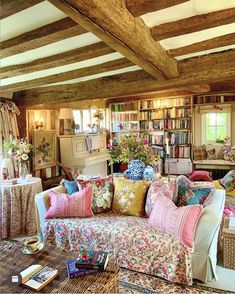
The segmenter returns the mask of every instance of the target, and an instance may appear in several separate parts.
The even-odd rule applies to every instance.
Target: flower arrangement
[[[147,141],[141,138],[140,138],[138,134],[122,134],[119,141],[118,145],[114,146],[111,144],[108,145],[108,151],[111,157],[111,163],[117,162],[118,163],[127,163],[131,161],[132,160],[140,160],[145,164],[153,165],[153,166],[157,164],[159,157],[153,154],[152,148],[149,145]]]
[[[216,144],[217,143],[225,144],[230,142],[230,138],[231,137],[227,136],[225,137],[224,138],[224,139],[217,138],[216,140]]]
[[[26,138],[18,139],[16,139],[11,136],[9,141],[5,141],[4,143],[4,147],[5,147],[7,151],[9,156],[17,161],[22,164],[23,163],[28,162],[32,159],[33,153],[33,147],[32,145],[28,143]]]
[[[103,120],[104,116],[103,111],[99,109],[97,109],[93,116],[93,117],[97,119],[97,121],[99,121]]]

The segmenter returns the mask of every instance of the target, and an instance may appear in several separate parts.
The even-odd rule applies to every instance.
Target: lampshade
[[[59,119],[73,119],[73,112],[71,108],[61,108],[60,110]]]

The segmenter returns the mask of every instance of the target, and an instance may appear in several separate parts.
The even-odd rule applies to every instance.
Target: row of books
[[[121,123],[119,122],[113,122],[112,125],[112,131],[115,132],[124,132],[133,131],[137,131],[139,130],[139,126],[137,121],[136,123],[134,122],[126,122],[122,121]]]
[[[191,127],[191,120],[189,119],[180,119],[174,120],[170,119],[166,119],[165,122],[165,128],[168,129],[190,129]]]
[[[138,105],[137,101],[132,101],[134,102],[120,103],[116,103],[111,105],[111,110],[114,111],[126,111],[137,110],[138,106]]]
[[[195,96],[194,99],[194,104],[198,104],[215,103],[219,103],[230,102],[235,101],[235,96],[219,95],[221,96],[216,95],[212,95],[210,96]]]
[[[190,105],[191,101],[190,97],[186,97],[182,98],[164,99],[160,99],[148,100],[140,101],[139,107],[140,109],[159,108],[174,107]]]
[[[140,121],[140,130],[144,130],[146,131],[154,129],[155,130],[163,130],[164,126],[164,120],[155,120],[151,121]]]
[[[113,112],[112,115],[112,121],[120,121],[118,122],[125,121],[136,121],[138,120],[138,116],[137,113],[123,113]]]
[[[185,132],[181,131],[183,132],[167,132],[167,136],[169,139],[169,144],[176,144],[174,145],[183,144],[191,144],[192,142],[192,137],[191,132]]]
[[[166,112],[166,116],[164,117],[169,118],[174,118],[187,117],[191,117],[191,109],[186,107],[187,108],[177,108],[167,109]]]
[[[164,117],[164,110],[160,109],[161,110],[157,110],[141,111],[140,114],[140,120],[157,119],[163,119]]]
[[[169,147],[169,157],[172,158],[190,158],[191,151],[191,147],[189,146],[182,146],[172,145],[170,146]]]

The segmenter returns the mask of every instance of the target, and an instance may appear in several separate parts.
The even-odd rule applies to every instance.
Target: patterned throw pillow
[[[91,209],[92,187],[88,187],[88,188],[70,195],[65,194],[63,193],[59,193],[52,191],[49,194],[50,202],[50,206],[46,214],[45,219],[55,218],[59,218],[82,217],[89,217],[93,216],[92,210]]]
[[[223,178],[219,180],[220,184],[226,189],[226,192],[230,192],[234,190],[235,190],[235,170],[230,170]]]
[[[198,204],[203,204],[206,199],[210,194],[214,192],[214,187],[212,183],[210,182],[192,182],[186,177],[182,175],[177,178],[178,192],[177,206],[193,205]]]
[[[225,160],[235,162],[235,146],[224,146],[223,148],[223,152],[224,158]]]
[[[202,205],[190,205],[182,207],[177,208],[173,202],[162,194],[163,195],[159,195],[158,200],[155,202],[154,207],[148,221],[148,226],[156,226],[168,233],[171,234],[191,248],[193,247],[193,242],[195,235],[196,226],[201,214],[202,210]]]
[[[70,181],[63,179],[60,183],[61,185],[65,187],[68,195],[72,195],[74,193],[79,191],[79,189],[77,181]]]
[[[194,160],[203,160],[207,158],[206,145],[201,145],[203,146],[194,146]]]
[[[138,216],[144,216],[145,214],[144,208],[145,202],[145,198],[147,190],[149,186],[149,182],[147,181],[142,180],[138,181],[133,181],[128,179],[122,178],[114,178],[114,195],[113,204],[112,208],[113,212],[119,213],[127,215]]]
[[[101,178],[88,180],[78,180],[78,183],[82,189],[83,189],[91,185],[93,189],[92,206],[92,210],[94,214],[102,213],[103,212],[110,211],[112,206],[113,194],[113,181],[112,176],[108,176],[108,177]]]
[[[216,159],[216,152],[215,148],[213,148],[210,146],[206,146],[207,159],[209,160],[213,160]]]
[[[155,180],[151,185],[149,188],[147,195],[147,197],[145,207],[145,211],[147,216],[150,216],[151,213],[156,199],[159,195],[163,194],[174,202],[176,202],[177,193],[175,193],[176,189],[176,181],[174,180],[169,181],[171,182],[165,182],[161,180]]]

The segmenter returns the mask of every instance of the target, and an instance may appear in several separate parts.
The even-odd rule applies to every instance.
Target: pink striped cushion
[[[91,185],[85,189],[74,193],[72,195],[68,195],[63,193],[57,193],[53,191],[49,192],[50,202],[51,205],[46,214],[45,219],[56,218],[82,217],[89,217],[93,216],[92,210],[91,209],[92,189]]]
[[[195,234],[196,226],[201,214],[202,210],[202,205],[189,205],[177,208],[174,203],[170,199],[166,197],[162,194],[161,196],[159,195],[155,202],[153,209],[148,221],[148,226],[156,226],[169,233],[173,235],[178,239],[184,242],[188,247],[193,247],[193,242]]]

